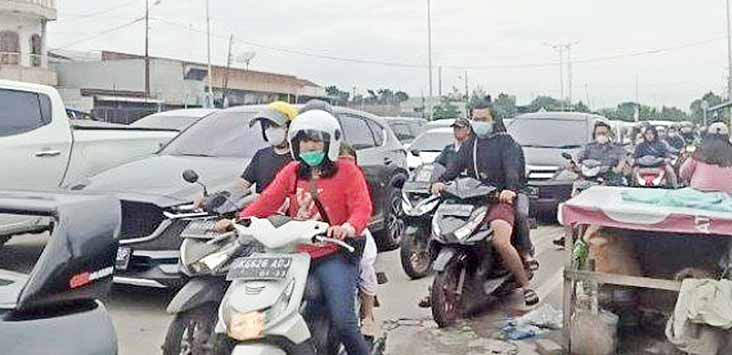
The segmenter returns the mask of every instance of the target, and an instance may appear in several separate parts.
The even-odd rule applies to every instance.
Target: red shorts
[[[493,204],[490,208],[489,212],[486,218],[486,223],[490,223],[496,220],[501,220],[506,222],[513,226],[515,221],[515,211],[513,205],[501,202],[502,203]]]

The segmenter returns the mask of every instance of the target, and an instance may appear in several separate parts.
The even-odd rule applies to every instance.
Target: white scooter
[[[226,278],[232,282],[221,303],[213,342],[215,354],[252,355],[287,355],[291,354],[334,355],[341,353],[342,348],[326,312],[313,312],[311,301],[319,299],[316,282],[308,282],[311,258],[307,253],[297,253],[297,246],[303,244],[335,244],[351,252],[355,249],[343,241],[325,237],[329,224],[317,221],[297,221],[280,215],[265,219],[253,218],[239,222],[235,227],[238,238],[262,244],[264,252],[234,260]]]

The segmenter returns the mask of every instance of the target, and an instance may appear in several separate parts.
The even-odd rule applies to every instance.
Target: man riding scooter
[[[635,147],[635,151],[633,155],[633,159],[636,160],[633,170],[633,176],[636,177],[642,167],[637,166],[638,162],[637,160],[645,157],[649,157],[662,159],[666,160],[658,168],[662,169],[665,173],[667,183],[673,188],[676,188],[678,184],[677,176],[673,168],[667,161],[672,158],[672,153],[669,149],[669,145],[664,141],[660,141],[657,130],[654,126],[649,126],[644,133],[644,141]]]
[[[623,147],[614,143],[611,139],[611,127],[605,122],[601,121],[597,121],[594,126],[592,135],[593,141],[587,144],[578,155],[576,159],[576,164],[581,164],[585,161],[590,160],[594,160],[599,162],[604,166],[609,166],[613,167],[607,177],[609,185],[624,185],[624,181],[623,172],[626,166],[625,151]],[[564,235],[554,239],[553,242],[557,247],[564,247],[565,239]]]
[[[502,190],[499,198],[500,202],[491,206],[486,221],[493,231],[492,245],[501,256],[505,267],[511,272],[523,291],[525,304],[531,306],[539,303],[539,297],[534,290],[529,288],[529,281],[525,266],[519,253],[512,243],[516,221],[516,199],[524,184],[525,170],[525,163],[522,149],[505,130],[501,120],[494,120],[490,112],[490,104],[476,106],[473,112],[473,128],[476,136],[471,142],[460,149],[456,161],[448,166],[447,170],[432,187],[432,193],[439,194],[448,187],[445,183],[456,178],[464,171],[482,182]]]

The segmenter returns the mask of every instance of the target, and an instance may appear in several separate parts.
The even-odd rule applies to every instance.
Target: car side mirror
[[[561,152],[561,156],[565,159],[567,160],[571,160],[573,159],[571,155],[572,154],[566,153],[568,152],[563,152],[562,154]]]
[[[190,170],[185,170],[182,174],[183,179],[187,182],[192,184],[197,182],[199,178],[198,174],[194,171],[189,169]]]
[[[420,156],[420,152],[419,151],[415,149],[416,150],[411,150],[410,152],[413,156],[418,157]]]

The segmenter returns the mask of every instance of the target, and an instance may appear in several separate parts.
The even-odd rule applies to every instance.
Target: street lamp
[[[706,100],[702,100],[701,105],[700,105],[702,110],[703,116],[703,126],[706,127],[707,125],[707,118],[709,106],[709,104]]]
[[[150,1],[146,0],[145,19],[145,59],[144,57],[145,65],[145,99],[149,98],[150,92],[150,72],[149,49],[149,15]],[[153,5],[159,5],[161,2],[161,0],[155,0]]]

